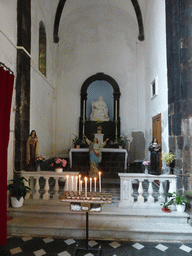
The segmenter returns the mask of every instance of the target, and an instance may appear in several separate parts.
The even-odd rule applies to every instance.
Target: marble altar
[[[104,148],[100,149],[102,154],[104,152],[119,153],[123,153],[125,154],[124,169],[125,171],[127,168],[127,163],[128,153],[126,149],[112,148]],[[82,148],[78,149],[74,148],[70,150],[69,155],[70,164],[70,168],[72,168],[72,153],[74,152],[78,153],[76,152],[89,152],[89,148]]]

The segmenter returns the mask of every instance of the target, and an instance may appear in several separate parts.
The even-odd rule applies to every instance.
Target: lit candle
[[[99,192],[101,192],[101,172],[99,172]]]
[[[85,198],[87,198],[87,177],[85,177]]]
[[[71,182],[72,192],[74,190],[73,187],[73,177],[74,179],[73,175],[71,178]]]
[[[81,175],[79,175],[79,190],[80,192],[80,187]]]
[[[90,178],[90,192],[92,192],[92,178]]]
[[[97,178],[95,176],[94,180],[95,186],[95,193],[96,191],[96,182]]]
[[[67,174],[66,178],[67,178],[66,185],[66,189],[68,192],[68,180],[69,176]]]
[[[76,185],[75,189],[77,192],[77,190],[78,184],[77,186],[78,182],[78,176],[76,176]]]
[[[80,184],[80,192],[82,192],[82,185],[83,181],[81,179]]]

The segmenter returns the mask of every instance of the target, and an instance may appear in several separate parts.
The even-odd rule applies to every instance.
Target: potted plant
[[[170,174],[170,169],[171,165],[175,160],[176,159],[174,154],[170,153],[171,152],[167,153],[169,152],[164,152],[162,158],[162,159],[165,163],[166,164],[166,168],[165,172],[168,174]]]
[[[185,210],[186,204],[188,204],[188,202],[186,196],[188,196],[192,197],[192,194],[190,192],[186,192],[182,195],[179,196],[179,194],[175,192],[171,193],[169,193],[167,194],[170,199],[171,197],[170,203],[171,201],[171,204],[175,203],[176,204],[176,208],[178,212],[184,212]]]
[[[79,139],[78,136],[74,135],[74,139],[73,137],[72,142],[74,146],[74,147],[79,148],[80,148],[80,145],[82,145],[82,139]]]
[[[171,212],[171,210],[168,206],[172,204],[172,203],[170,200],[169,202],[165,202],[161,205],[163,206],[162,209],[163,212],[168,212],[166,213]]]
[[[17,176],[15,176],[14,179],[10,180],[11,183],[7,185],[7,190],[9,190],[11,198],[11,201],[12,207],[20,207],[22,206],[26,195],[31,189],[27,186],[24,184],[24,180],[27,181],[27,179],[23,177]]]
[[[50,166],[55,168],[55,170],[58,174],[59,173],[63,171],[63,167],[66,167],[67,161],[64,159],[59,158],[55,158],[53,162]]]
[[[125,137],[123,136],[119,136],[121,137],[119,138],[114,142],[117,143],[119,146],[119,148],[124,148],[126,144],[126,142],[130,141]]]

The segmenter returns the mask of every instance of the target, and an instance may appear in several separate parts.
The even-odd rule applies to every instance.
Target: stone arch
[[[54,26],[54,31],[53,35],[54,39],[54,43],[58,43],[59,42],[59,38],[58,34],[60,21],[62,12],[63,12],[64,6],[66,2],[66,0],[60,0],[56,11]],[[145,40],[144,39],[144,28],[142,16],[141,10],[139,5],[138,0],[131,0],[132,3],[135,10],[135,11],[137,18],[139,30],[139,34],[138,39],[141,41]]]
[[[98,73],[94,75],[93,75],[86,79],[84,83],[82,84],[81,91],[80,95],[81,95],[80,115],[79,134],[80,138],[84,134],[83,129],[84,131],[84,124],[86,120],[86,116],[87,96],[87,90],[90,84],[95,81],[102,80],[107,81],[112,87],[114,92],[113,93],[113,111],[114,115],[113,118],[113,122],[115,122],[116,128],[117,137],[121,136],[120,135],[120,114],[119,116],[120,110],[120,95],[121,95],[118,83],[110,76],[103,73]]]

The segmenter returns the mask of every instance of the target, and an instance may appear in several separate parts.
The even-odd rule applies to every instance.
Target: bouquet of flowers
[[[176,158],[174,157],[176,156],[171,153],[164,152],[163,155],[162,160],[168,165],[172,163]]]
[[[65,167],[67,163],[67,161],[65,159],[55,158],[53,164],[52,162],[50,166],[57,168],[58,167]]]
[[[150,162],[151,161],[144,161],[143,164],[144,166],[148,166]]]
[[[45,157],[41,155],[38,155],[35,160],[37,162],[41,162],[46,159],[45,158]]]

